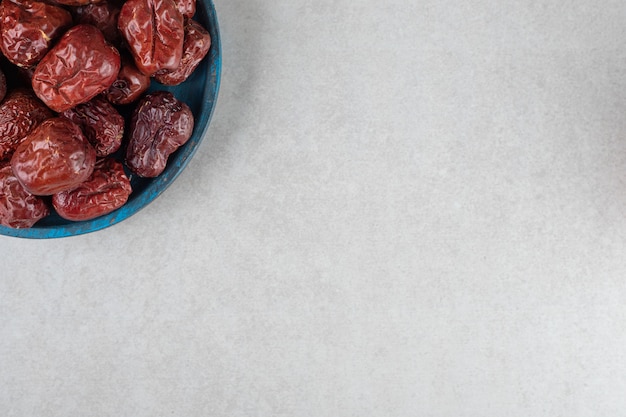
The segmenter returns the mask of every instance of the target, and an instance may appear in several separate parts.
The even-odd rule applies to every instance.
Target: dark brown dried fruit
[[[3,53],[14,64],[23,67],[30,67],[36,65],[45,55],[54,41],[67,29],[72,25],[72,19],[71,14],[63,8],[42,2],[29,0],[3,0],[0,4],[0,35],[1,39],[0,46]]]
[[[32,194],[27,191],[18,180],[13,173],[10,164],[0,168],[0,224],[13,228],[31,228],[35,223],[49,214],[49,209],[43,199]]]
[[[100,96],[96,96],[95,98],[86,103],[82,103],[71,109],[64,111],[60,115],[70,120],[79,126],[87,139],[94,148],[98,157],[106,156],[118,150],[121,144],[124,131],[125,120],[120,114],[107,100]]]
[[[46,120],[31,132],[20,144],[11,158],[11,166],[15,175],[23,186],[31,193],[37,195],[50,195],[73,188],[86,180],[91,174],[94,168],[96,157],[95,151],[84,136],[79,127],[68,119],[58,117]]]
[[[37,126],[46,119],[53,116],[52,112],[28,90],[14,90],[8,94],[4,101],[0,105],[0,160],[7,158],[13,153],[21,141]]]
[[[76,23],[83,24],[89,24],[94,26],[102,32],[106,40],[113,45],[119,45],[121,40],[121,35],[118,30],[117,26],[117,22],[121,7],[110,1],[105,1],[98,3],[94,3],[78,7],[74,9]]]
[[[184,36],[184,24],[183,17],[173,0],[128,0],[122,7],[118,21],[118,27],[127,43],[132,54],[138,69],[146,75],[151,75],[160,70],[166,69],[175,70],[181,61]]]
[[[120,67],[120,55],[116,48],[107,43],[102,34],[98,29],[90,25],[81,24],[73,27],[64,34],[59,41],[37,65],[32,81],[32,87],[39,98],[49,107],[57,112],[61,112],[77,105],[88,101],[100,93],[108,89],[117,77]]]
[[[93,173],[87,180],[71,190],[53,194],[52,203],[58,214],[67,220],[76,221],[89,220],[109,213],[124,205],[132,191],[131,184],[124,171],[123,165],[110,157],[97,162]]]
[[[131,118],[130,131],[130,137],[126,155],[126,164],[133,172],[143,177],[155,177],[162,173],[166,166],[169,155],[189,140],[193,130],[194,121],[192,113],[188,106],[175,98],[171,92],[160,91],[148,95],[141,99]]]
[[[113,104],[122,105],[131,103],[137,100],[150,86],[151,81],[150,77],[142,73],[136,66],[132,58],[122,53],[121,60],[121,68],[118,74],[117,78],[109,88],[106,94],[107,99]]]
[[[185,34],[183,48],[183,53],[179,67],[174,70],[163,70],[155,74],[155,79],[165,85],[177,85],[183,82],[190,76],[207,54],[211,45],[211,38],[209,33],[204,27],[194,20],[188,19],[185,25]]]

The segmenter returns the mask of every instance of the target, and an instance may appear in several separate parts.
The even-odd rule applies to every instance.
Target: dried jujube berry
[[[88,102],[80,104],[72,108],[61,113],[60,115],[70,120],[79,126],[82,130],[85,136],[94,148],[98,157],[103,157],[111,154],[119,149],[122,141],[125,121],[118,111],[105,99],[101,96],[97,96]]]
[[[137,100],[150,86],[151,81],[150,77],[142,73],[136,66],[132,58],[125,54],[121,54],[121,68],[116,79],[106,92],[106,96],[109,101],[114,104],[119,105],[129,104]]]
[[[0,166],[0,224],[12,228],[31,228],[35,223],[49,214],[49,209],[43,199],[28,192],[22,185],[14,175],[10,165]]]
[[[21,141],[37,126],[46,119],[53,117],[52,113],[30,90],[14,90],[7,95],[5,99],[0,105],[0,160],[7,158],[13,153]]]
[[[173,70],[177,68],[180,62],[182,55],[184,36],[184,22],[183,17],[174,0],[128,0],[123,4],[118,20],[118,27],[127,43],[135,61],[137,68],[146,75],[152,75],[160,70],[166,69]]]
[[[72,24],[72,18],[69,12],[58,6],[38,1],[28,0],[3,0],[0,4],[0,46],[3,53],[13,64],[23,67],[30,67],[36,65],[45,55],[54,41],[64,33]]]
[[[74,188],[88,178],[93,171],[96,159],[96,153],[83,134],[79,126],[67,119],[59,117],[54,117],[46,120],[31,132],[20,144],[11,158],[11,166],[15,175],[23,186],[31,193],[37,195],[50,195]]]
[[[155,74],[155,79],[159,82],[165,85],[177,85],[185,81],[194,71],[209,51],[211,44],[211,38],[209,33],[204,27],[194,20],[188,19],[185,25],[185,34],[183,48],[183,53],[179,67],[174,70],[163,70]]]
[[[124,171],[123,165],[111,158],[107,158],[98,161],[92,174],[85,182],[70,190],[54,194],[52,198],[52,204],[59,215],[67,220],[76,221],[89,220],[109,213],[124,205],[132,191],[130,182]]]
[[[139,101],[132,115],[129,134],[129,141],[125,160],[127,165],[133,172],[142,177],[155,177],[162,173],[166,166],[169,156],[181,146],[188,141],[193,131],[194,121],[192,113],[188,106],[174,97],[171,92],[159,91],[148,95]]]
[[[57,112],[61,112],[80,104],[88,101],[100,93],[108,89],[117,77],[120,67],[120,55],[116,48],[107,43],[101,31],[92,25],[81,24],[73,27],[64,34],[58,42],[37,65],[32,81],[32,87],[36,94],[48,107]]]
[[[111,1],[99,2],[77,7],[74,10],[75,19],[76,23],[93,25],[101,31],[107,41],[113,45],[119,45],[121,40],[121,35],[118,30],[117,23],[121,7]]]

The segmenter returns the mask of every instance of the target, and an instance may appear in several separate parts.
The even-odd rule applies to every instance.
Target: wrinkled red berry
[[[209,32],[196,21],[189,19],[185,25],[185,35],[183,49],[183,53],[179,67],[174,70],[162,70],[155,74],[155,79],[165,85],[177,85],[185,81],[195,70],[210,49],[211,43],[211,38]]]
[[[175,70],[181,61],[184,37],[184,25],[183,16],[178,9],[174,0],[128,0],[123,4],[118,20],[118,27],[127,43],[135,61],[137,68],[146,75],[151,75],[162,69]]]
[[[190,138],[193,130],[194,121],[192,113],[188,106],[178,100],[169,92],[160,91],[148,95],[139,101],[137,107],[133,113],[130,126],[130,137],[126,155],[126,164],[133,172],[143,177],[155,177],[162,173],[166,166],[169,156]]]
[[[62,112],[61,116],[70,120],[79,126],[87,139],[95,149],[97,157],[101,157],[106,156],[118,150],[120,147],[124,131],[124,119],[120,114],[107,100],[100,96],[97,96],[88,102],[80,104],[73,108]]]
[[[61,112],[77,105],[88,101],[100,93],[108,89],[117,77],[120,67],[120,58],[118,50],[107,43],[103,35],[98,29],[90,25],[82,24],[73,27],[64,34],[58,42],[37,65],[32,81],[32,87],[36,94],[48,107],[57,112]]]
[[[11,158],[11,166],[16,177],[29,192],[36,195],[49,195],[70,189],[85,181],[91,174],[94,168],[96,157],[95,151],[84,136],[80,128],[68,119],[58,117],[48,119],[35,128],[20,144]]]
[[[52,203],[58,214],[67,220],[78,221],[89,220],[109,213],[124,205],[132,191],[130,182],[124,171],[122,164],[110,158],[106,158],[97,162],[93,173],[87,180],[71,190],[53,194]]]
[[[150,77],[142,73],[136,66],[133,60],[125,54],[122,54],[121,64],[121,68],[116,79],[106,92],[106,97],[111,103],[119,105],[129,104],[137,100],[150,86]]]
[[[0,168],[0,224],[13,228],[31,228],[35,223],[49,214],[49,209],[43,199],[32,194],[27,191],[18,180],[13,173],[10,164]]]
[[[52,112],[31,92],[27,90],[15,90],[8,94],[4,101],[0,105],[0,160],[7,158],[13,153],[19,144],[33,129],[46,119],[52,117]]]
[[[102,32],[106,40],[113,45],[119,45],[121,39],[121,35],[118,30],[117,26],[117,22],[121,8],[115,2],[107,1],[98,3],[94,3],[78,7],[73,10],[76,17],[76,23],[93,25]]]
[[[30,67],[36,65],[48,51],[52,43],[59,37],[71,26],[72,22],[71,14],[62,8],[44,2],[29,0],[3,0],[0,4],[0,47],[5,56],[14,64],[23,67]]]

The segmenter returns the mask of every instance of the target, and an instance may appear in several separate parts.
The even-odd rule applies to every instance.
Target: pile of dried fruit
[[[125,204],[133,190],[124,168],[141,177],[157,177],[165,169],[168,157],[191,137],[194,121],[190,108],[167,91],[147,92],[152,80],[164,85],[178,85],[188,78],[208,53],[211,43],[209,32],[193,18],[196,7],[195,0],[45,0],[1,0],[0,5],[0,47],[4,72],[0,71],[0,224],[15,228],[31,227],[53,209],[63,218],[74,221],[87,220],[109,213]],[[122,115],[126,106],[133,106],[126,121]]]

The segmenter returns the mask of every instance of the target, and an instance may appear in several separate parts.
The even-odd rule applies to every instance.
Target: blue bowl
[[[212,0],[197,0],[197,9],[194,18],[210,31],[212,43],[209,53],[190,77],[183,83],[177,86],[169,87],[161,85],[153,81],[150,90],[163,90],[170,91],[180,100],[186,103],[192,110],[195,120],[194,131],[189,141],[170,156],[166,169],[158,178],[146,179],[130,174],[129,177],[133,191],[125,205],[114,212],[92,220],[77,222],[65,220],[53,211],[50,215],[36,223],[31,229],[16,229],[0,226],[0,235],[39,239],[67,237],[97,231],[120,222],[136,213],[160,195],[180,174],[196,151],[206,132],[215,107],[219,89],[221,68],[221,47],[217,15]]]

